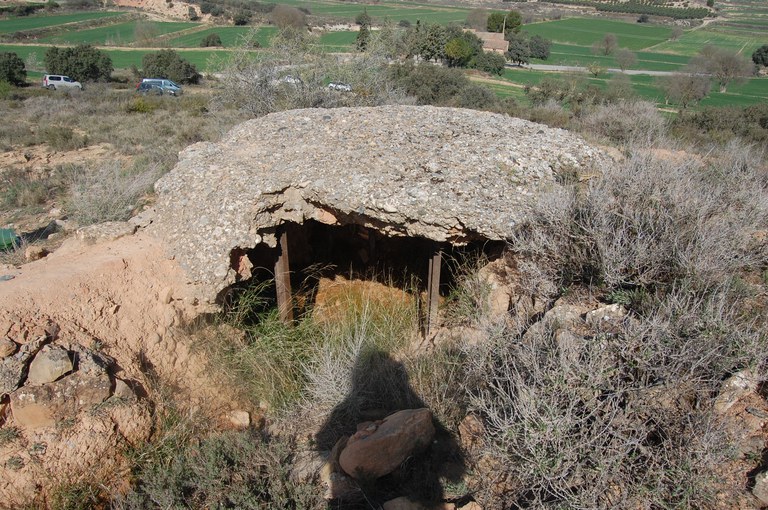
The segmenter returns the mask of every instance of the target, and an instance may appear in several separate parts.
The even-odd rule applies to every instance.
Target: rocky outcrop
[[[339,458],[339,463],[344,472],[355,478],[372,479],[381,477],[394,471],[406,458],[425,449],[431,442],[435,434],[431,412],[427,409],[415,409],[399,411],[377,422],[366,422],[358,425],[358,430],[347,442]]]
[[[538,194],[557,185],[557,174],[590,172],[609,157],[566,131],[500,115],[462,109],[404,106],[387,106],[375,108],[354,108],[297,110],[277,113],[240,124],[220,143],[199,143],[184,150],[176,167],[157,182],[157,217],[149,230],[165,241],[171,253],[187,271],[192,281],[201,286],[201,297],[211,300],[217,292],[237,279],[230,255],[235,248],[250,248],[262,243],[275,247],[275,227],[287,222],[300,223],[311,219],[326,224],[359,224],[390,236],[415,236],[459,245],[477,239],[506,240],[531,211]]]
[[[0,446],[0,499],[12,506],[20,506],[53,486],[67,480],[74,480],[86,473],[108,480],[120,480],[115,474],[126,468],[127,462],[119,453],[128,445],[137,445],[146,441],[151,430],[152,422],[148,406],[139,399],[129,384],[113,375],[117,368],[114,360],[105,354],[60,337],[58,325],[51,324],[41,330],[38,324],[30,326],[17,323],[7,327],[12,344],[21,343],[17,353],[0,360],[0,381],[3,393],[8,393],[9,410],[2,406],[0,427],[13,431]],[[46,333],[36,337],[30,334]]]

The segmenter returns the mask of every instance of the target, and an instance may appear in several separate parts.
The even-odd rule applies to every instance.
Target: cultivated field
[[[0,34],[31,30],[98,19],[108,18],[122,15],[125,13],[113,12],[79,12],[70,14],[47,16],[33,16],[14,18],[4,20],[0,20]]]
[[[527,24],[523,28],[524,33],[540,36],[553,41],[549,60],[532,63],[584,67],[595,65],[608,69],[619,68],[615,55],[595,55],[591,46],[602,40],[606,34],[616,34],[619,47],[634,51],[638,60],[631,66],[635,71],[672,72],[681,70],[696,53],[708,44],[749,55],[768,40],[758,28],[768,23],[768,5],[758,0],[729,0],[722,2],[723,17],[707,25],[688,29],[672,41],[672,26],[668,24],[638,23],[616,20],[579,17]],[[10,37],[13,32],[25,31],[25,44],[1,44],[0,51],[14,51],[26,60],[33,54],[40,63],[48,45],[91,44],[101,47],[110,55],[116,68],[140,67],[142,56],[156,48],[174,48],[202,71],[216,71],[220,61],[227,57],[231,48],[237,47],[250,31],[256,30],[254,37],[261,47],[268,47],[277,29],[273,26],[214,26],[209,24],[177,21],[153,21],[130,18],[123,12],[86,12],[56,16],[46,15],[0,20],[0,33]],[[419,4],[391,3],[364,5],[326,0],[313,3],[285,0],[280,3],[306,8],[317,19],[352,21],[364,8],[378,23],[385,19],[444,23],[464,23],[470,9]],[[712,92],[701,105],[747,105],[768,100],[768,88],[764,79],[754,79],[742,85],[731,86],[727,93]],[[509,84],[493,83],[492,90],[498,95],[526,102],[523,86],[536,84],[544,77],[553,74],[528,70],[509,69],[502,79]],[[354,30],[322,33],[318,41],[327,52],[353,52],[357,34]],[[639,97],[663,104],[663,96],[656,84],[657,78],[640,75],[631,77],[632,88]],[[200,49],[200,43],[205,37],[215,33],[221,38],[222,47]],[[604,88],[611,76],[605,73],[597,77],[583,77],[594,85]],[[44,69],[30,68],[30,79],[37,79]],[[41,30],[39,38],[34,38],[34,30]]]

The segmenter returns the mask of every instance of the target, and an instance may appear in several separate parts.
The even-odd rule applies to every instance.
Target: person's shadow
[[[381,349],[371,349],[360,354],[356,360],[351,377],[351,391],[333,410],[314,438],[320,450],[331,450],[341,437],[354,435],[360,422],[380,420],[399,410],[423,408],[427,407],[410,385],[405,367]],[[442,481],[458,486],[461,482],[466,469],[461,449],[451,434],[433,414],[433,423],[436,433],[432,443],[426,450],[407,459],[392,473],[376,480],[370,480],[359,483],[366,501],[360,508],[378,508],[386,501],[402,496],[422,503],[428,508],[447,499]],[[347,501],[331,502],[331,507],[354,508]]]

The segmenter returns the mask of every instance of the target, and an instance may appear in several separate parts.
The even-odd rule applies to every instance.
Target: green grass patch
[[[96,19],[99,19],[124,15],[126,13],[116,12],[77,12],[79,13],[51,16],[34,16],[15,18],[0,20],[0,33],[9,33],[37,29],[69,23],[74,23]]]
[[[328,51],[350,51],[355,45],[358,32],[352,31],[340,31],[338,32],[325,32],[320,37],[320,44]]]
[[[614,33],[618,38],[619,46],[634,50],[638,50],[650,47],[660,43],[668,39],[671,33],[671,28],[647,24],[628,23],[628,22],[590,18],[572,18],[561,20],[530,24],[524,26],[522,30],[532,35],[539,35],[552,41],[583,46],[590,46],[594,43],[600,41],[608,33]]]
[[[214,33],[220,36],[223,46],[229,48],[238,46],[242,43],[242,39],[253,30],[256,30],[255,40],[257,40],[262,47],[268,47],[270,39],[277,33],[277,27],[243,27],[224,26],[220,27],[213,27],[203,30],[173,38],[166,41],[167,46],[178,48],[190,48],[199,47],[202,40],[207,36]]]
[[[732,51],[739,51],[748,57],[758,47],[765,43],[766,38],[756,31],[744,31],[728,30],[713,24],[699,29],[686,32],[676,41],[666,41],[653,47],[654,51],[673,53],[691,56],[696,55],[705,45],[711,45]]]
[[[465,21],[469,9],[457,7],[445,7],[405,3],[386,3],[362,5],[344,2],[337,2],[327,1],[313,2],[286,0],[281,0],[277,3],[307,8],[313,15],[326,16],[332,16],[352,20],[365,9],[377,22],[386,19],[397,21],[405,19],[413,23],[419,20],[423,23],[437,23],[441,24],[460,23]]]
[[[552,45],[549,60],[536,60],[532,63],[555,65],[586,66],[593,62],[597,62],[602,66],[609,68],[619,68],[614,56],[593,55],[590,47],[556,43]],[[632,66],[633,69],[655,71],[677,71],[688,63],[690,57],[664,53],[637,51],[637,64]]]
[[[138,24],[148,24],[144,21],[134,21],[102,27],[68,32],[40,39],[40,42],[49,43],[56,43],[106,45],[119,46],[132,44],[136,39],[136,28]],[[196,23],[184,22],[152,22],[151,26],[158,36],[191,28],[200,25]]]
[[[753,78],[741,85],[731,85],[726,93],[720,93],[714,83],[709,96],[702,101],[698,107],[713,106],[732,106],[743,107],[768,102],[768,78]],[[664,106],[664,94],[657,85],[658,78],[646,75],[633,75],[629,77],[634,91],[639,98],[654,102],[660,106]],[[566,73],[539,71],[524,69],[506,69],[503,79],[519,85],[537,86],[544,78],[567,77]],[[613,75],[606,73],[596,78],[586,73],[576,73],[581,79],[585,80],[590,84],[605,88]],[[508,92],[503,88],[491,88],[502,97],[513,92]]]

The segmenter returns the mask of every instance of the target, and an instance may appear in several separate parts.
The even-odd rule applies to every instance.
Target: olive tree
[[[665,101],[675,103],[679,105],[682,110],[697,103],[709,94],[711,83],[710,77],[699,74],[685,73],[676,73],[668,76],[661,77],[658,82],[665,95]]]
[[[175,50],[162,50],[160,51],[146,54],[142,59],[142,71],[144,75],[148,77],[169,79],[179,83],[197,83],[201,77],[195,66],[182,57]]]
[[[762,46],[753,52],[751,58],[755,65],[764,67],[768,67],[768,44]]]
[[[0,52],[0,82],[4,81],[17,86],[22,85],[26,82],[26,70],[24,61],[15,53],[11,52]]]
[[[46,52],[44,58],[46,69],[51,74],[57,74],[66,75],[78,81],[108,81],[114,68],[111,58],[103,51],[88,45],[80,45],[73,47],[61,48],[54,46],[49,48]]]

